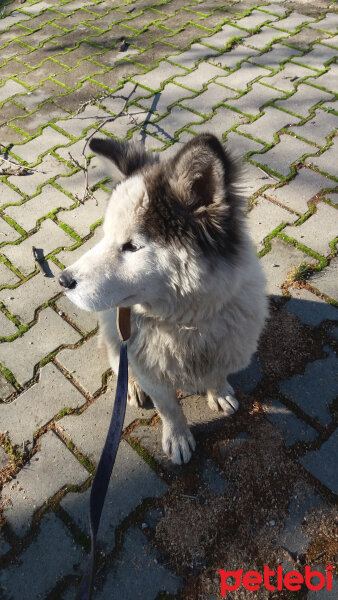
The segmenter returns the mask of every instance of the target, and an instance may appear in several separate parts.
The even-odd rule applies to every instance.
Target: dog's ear
[[[92,138],[89,143],[90,149],[96,153],[104,156],[113,162],[122,174],[127,177],[131,175],[136,171],[148,164],[152,164],[158,160],[157,156],[146,152],[145,148],[139,143],[132,141],[120,141],[110,138]]]
[[[217,207],[221,209],[226,207],[227,190],[233,178],[234,165],[225,152],[221,144],[216,137],[211,134],[200,134],[187,143],[172,160],[172,175],[170,179],[170,184],[177,198],[191,211],[197,214],[205,213],[206,209],[211,211]]]

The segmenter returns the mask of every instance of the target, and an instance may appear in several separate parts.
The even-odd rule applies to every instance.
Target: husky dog
[[[236,186],[236,165],[213,135],[204,133],[194,138],[179,150],[175,157],[163,162],[136,143],[96,138],[89,143],[92,150],[111,159],[125,178],[113,191],[104,219],[104,237],[100,242],[60,275],[59,280],[71,300],[81,309],[99,312],[100,329],[107,347],[113,372],[118,370],[119,344],[114,307],[131,307],[131,337],[128,344],[130,371],[128,395],[132,404],[142,406],[147,394],[151,397],[163,423],[162,449],[177,464],[188,462],[195,447],[195,441],[176,398],[176,390],[180,388],[191,393],[207,393],[208,403],[211,409],[231,414],[237,410],[238,402],[226,376],[247,366],[254,351],[267,314],[267,304],[264,288],[264,278],[244,223],[245,200]]]

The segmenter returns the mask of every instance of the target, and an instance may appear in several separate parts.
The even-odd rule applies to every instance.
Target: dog
[[[119,355],[119,338],[116,325],[116,307],[131,307],[131,335],[128,345],[130,372],[128,384],[128,399],[132,404],[142,406],[147,395],[151,398],[162,420],[163,427],[162,442],[163,450],[175,464],[187,463],[196,445],[176,396],[178,387],[189,393],[206,393],[210,408],[230,415],[238,409],[238,402],[227,379],[228,375],[246,367],[255,351],[267,314],[267,302],[264,277],[245,226],[245,197],[238,186],[238,166],[213,134],[202,134],[195,137],[182,147],[173,158],[160,162],[157,156],[133,142],[94,138],[90,142],[91,150],[110,159],[124,177],[113,191],[105,214],[103,240],[60,274],[59,281],[70,300],[83,310],[99,312],[100,330],[108,350],[111,367],[117,374]]]

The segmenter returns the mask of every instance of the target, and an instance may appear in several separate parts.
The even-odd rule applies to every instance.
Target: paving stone
[[[327,358],[317,360],[307,365],[305,369],[304,375],[295,375],[291,379],[282,381],[278,384],[282,393],[285,394],[307,414],[313,418],[317,419],[321,425],[326,426],[331,422],[331,416],[329,408],[337,393],[337,378],[336,365],[337,359],[335,354],[329,346],[325,346],[324,349],[328,354]]]
[[[229,70],[233,70],[237,65],[239,66],[242,62],[248,58],[258,54],[257,50],[238,44],[238,45],[209,60],[210,63],[220,67],[225,68]]]
[[[237,124],[240,123],[243,116],[239,113],[232,111],[227,108],[221,106],[218,107],[214,116],[213,116],[202,124],[192,124],[189,128],[197,134],[208,132],[213,134],[219,137],[224,133],[228,131],[232,128]]]
[[[104,111],[96,106],[89,105],[76,117],[68,116],[68,118],[60,120],[55,122],[55,125],[60,128],[68,134],[73,136],[76,138],[83,136],[84,131],[89,129],[102,120],[110,116]]]
[[[320,449],[309,452],[304,456],[299,459],[300,463],[317,479],[335,494],[338,494],[338,481],[335,456],[337,456],[338,448],[338,430],[336,429],[331,435],[327,441],[323,443]]]
[[[209,83],[208,88],[196,97],[185,100],[180,102],[181,105],[189,109],[195,110],[197,112],[201,114],[209,115],[213,113],[213,108],[218,104],[237,94],[235,92],[215,83]]]
[[[313,107],[323,100],[329,100],[329,93],[309,85],[301,84],[298,87],[296,92],[290,98],[275,101],[274,104],[297,115],[304,117],[308,117],[308,113]]]
[[[78,234],[82,237],[84,237],[90,233],[91,226],[103,218],[106,210],[108,197],[106,193],[99,189],[95,194],[95,197],[90,197],[82,204],[70,211],[60,211],[58,217],[60,222],[64,223],[69,226]],[[81,193],[81,188],[79,188],[79,192]],[[82,177],[83,179],[83,173],[81,173]]]
[[[236,391],[239,390],[242,392],[249,394],[256,388],[263,376],[263,372],[261,366],[258,356],[255,354],[252,358],[250,364],[244,369],[234,374],[231,374],[228,379],[230,383]]]
[[[284,19],[280,19],[278,22],[273,24],[274,27],[287,30],[288,31],[294,31],[301,25],[308,22],[311,22],[311,26],[314,19],[307,15],[298,13],[294,11],[289,16]]]
[[[17,333],[19,331],[18,330],[14,324],[4,313],[0,311],[0,337],[5,337],[5,338],[13,335]]]
[[[280,286],[285,282],[287,275],[292,268],[304,262],[308,264],[313,262],[313,258],[310,256],[305,254],[293,246],[284,242],[280,238],[271,239],[271,250],[261,258],[261,262],[267,281],[267,293],[274,295],[282,295]]]
[[[301,321],[303,323],[312,327],[317,327],[325,320],[330,320],[334,321],[338,319],[338,308],[328,303],[320,297],[310,292],[304,288],[297,289],[289,288],[289,292],[291,293],[291,298],[287,303],[286,307],[288,311],[297,316]]]
[[[96,314],[86,311],[80,309],[74,304],[65,296],[65,295],[56,301],[57,309],[66,315],[81,329],[87,332],[90,332],[97,327],[98,322],[98,318]]]
[[[326,38],[326,36],[322,39],[320,43],[337,49],[338,47],[338,35],[334,35],[336,36],[333,36]],[[330,69],[331,68],[335,66],[332,62],[330,65]]]
[[[153,125],[147,125],[147,131],[161,137],[165,142],[173,139],[177,131],[178,131],[191,123],[202,122],[203,118],[179,106],[174,106],[170,113],[165,117]]]
[[[1,372],[0,375],[0,400],[4,400],[5,399],[12,394],[15,390],[15,389],[4,376]]]
[[[45,155],[38,167],[24,176],[9,176],[8,181],[15,186],[24,194],[32,197],[37,191],[38,187],[50,179],[55,176],[56,172],[59,176],[62,173],[69,173],[69,168],[53,156],[49,155]],[[19,197],[18,199],[15,201],[19,201]]]
[[[196,43],[191,45],[190,49],[182,53],[175,55],[170,58],[171,61],[182,66],[190,69],[192,64],[194,65],[197,61],[208,58],[217,54],[217,51],[199,43]]]
[[[13,145],[12,152],[20,158],[24,160],[29,164],[35,164],[38,160],[39,156],[57,146],[64,145],[69,142],[69,139],[51,127],[47,127],[43,130],[42,134],[22,145]]]
[[[320,40],[326,35],[321,32],[310,27],[305,27],[295,34],[290,35],[290,37],[284,39],[283,43],[288,44],[296,48],[301,51],[309,51],[314,41]]]
[[[335,33],[337,29],[338,25],[338,15],[334,13],[329,14],[329,12],[324,18],[315,23],[311,24],[312,27],[317,28],[321,30],[330,32]]]
[[[58,259],[66,268],[75,262],[88,251],[91,249],[102,239],[103,235],[102,225],[95,228],[94,232],[92,237],[88,239],[80,246],[74,250],[70,251],[65,250],[60,252],[57,256]]]
[[[303,125],[293,126],[289,128],[295,135],[300,136],[317,144],[324,147],[327,143],[327,136],[334,134],[338,127],[338,116],[328,112],[318,109],[312,118]]]
[[[264,187],[268,185],[275,184],[275,180],[267,173],[262,169],[250,163],[243,163],[242,173],[243,185],[245,189],[248,196],[252,196]],[[234,135],[233,133],[228,135]]]
[[[327,193],[325,193],[325,198],[326,198],[331,202],[334,204],[338,204],[338,190],[337,192]]]
[[[231,99],[227,101],[227,104],[245,113],[256,115],[259,113],[263,106],[265,104],[271,100],[281,96],[281,92],[269,87],[262,85],[258,82],[253,84],[252,89],[243,95],[239,98],[235,99]]]
[[[72,205],[73,201],[53,186],[48,185],[43,187],[39,195],[19,206],[12,206],[5,209],[5,214],[14,219],[24,230],[28,231],[32,229],[36,226],[37,220],[60,207],[68,207]]]
[[[282,530],[279,534],[276,541],[276,547],[285,547],[290,554],[295,556],[295,560],[299,556],[305,554],[307,550],[311,540],[309,535],[306,531],[303,526],[313,512],[325,506],[323,499],[318,494],[314,493],[308,485],[302,482],[298,482],[292,491],[292,498],[288,508],[288,515],[284,523]]]
[[[249,60],[250,62],[263,65],[272,69],[279,69],[281,64],[290,57],[301,53],[300,51],[294,48],[280,44],[276,44],[268,51],[260,55],[252,57]]]
[[[238,131],[259,139],[267,143],[273,143],[275,134],[282,129],[291,123],[298,122],[298,118],[283,111],[278,110],[270,106],[265,107],[263,115],[253,122],[246,125],[241,125],[238,127]],[[264,158],[267,155],[260,155],[260,158]],[[260,162],[259,158],[255,159]]]
[[[312,69],[301,66],[290,62],[291,63],[286,63],[284,68],[274,75],[267,75],[261,79],[262,83],[269,85],[288,92],[295,90],[295,84],[301,79],[306,77],[310,77],[315,73]]]
[[[115,529],[145,498],[162,496],[167,490],[167,485],[130,446],[126,441],[122,440],[119,447],[112,477],[108,489],[105,506],[102,516],[98,538],[105,552],[111,552],[115,545]],[[89,536],[88,512],[90,489],[81,494],[71,493],[67,494],[61,503],[62,508],[67,512],[84,532]],[[106,434],[109,423],[110,415],[108,415],[104,430]],[[104,445],[97,447],[98,459]],[[90,436],[94,434],[89,432]]]
[[[263,11],[265,12],[272,13],[282,16],[286,13],[286,7],[282,6],[278,3],[270,3],[266,6],[262,6],[257,9]]]
[[[9,404],[4,404],[1,408],[1,428],[2,432],[6,431],[12,444],[20,445],[28,440],[33,444],[33,436],[36,431],[49,422],[60,411],[65,408],[78,408],[87,401],[77,389],[61,372],[53,363],[49,363],[41,369],[39,381],[19,396]]]
[[[16,276],[14,272],[9,269],[4,263],[0,262],[0,285],[3,286],[7,286],[15,284],[19,282],[19,278]]]
[[[212,493],[218,496],[223,496],[228,486],[225,478],[221,475],[220,470],[216,463],[210,459],[207,459],[202,462],[202,470],[201,474],[203,482]]]
[[[1,243],[8,243],[13,242],[19,239],[23,236],[12,226],[3,219],[0,218],[0,239]]]
[[[301,243],[309,247],[325,257],[332,253],[329,243],[337,237],[338,216],[335,208],[323,202],[316,205],[316,212],[299,226],[291,227],[286,227],[283,232],[287,235],[297,240]]]
[[[262,27],[260,31],[254,35],[251,36],[244,41],[245,45],[252,47],[258,50],[263,50],[269,44],[275,40],[277,40],[287,36],[287,34],[272,28],[268,26]]]
[[[269,193],[275,200],[300,214],[307,212],[309,208],[308,202],[318,194],[321,190],[335,186],[335,183],[331,180],[308,168],[302,167],[297,172],[296,176],[289,182],[273,190],[269,191]]]
[[[334,299],[338,302],[337,278],[338,276],[338,258],[333,258],[328,266],[317,274],[311,276],[309,283],[323,293],[330,297]]]
[[[333,138],[333,143],[324,153],[317,157],[312,157],[307,159],[306,162],[310,162],[316,166],[320,170],[334,177],[338,178],[338,161],[336,160],[337,154],[337,149],[338,145],[337,138]]]
[[[252,82],[259,77],[266,74],[266,70],[258,66],[254,65],[250,63],[242,63],[240,68],[223,78],[216,81],[224,85],[237,90],[241,91],[247,88],[248,84]]]
[[[49,271],[49,276],[45,277],[41,271],[36,275],[23,284],[12,290],[4,290],[0,292],[0,300],[4,303],[6,307],[13,315],[18,316],[22,323],[29,323],[34,319],[36,309],[53,297],[60,293],[60,286],[57,279],[60,269],[51,262],[48,263]]]
[[[308,53],[301,57],[297,57],[292,61],[304,65],[302,64],[309,66],[313,69],[319,70],[323,69],[327,62],[336,56],[336,50],[320,44],[315,44],[312,50]]]
[[[176,102],[184,99],[185,98],[190,97],[194,95],[194,93],[183,88],[170,82],[171,83],[166,84],[163,90],[150,97],[139,100],[139,104],[150,111],[154,111],[158,114],[162,115],[168,112],[170,106]]]
[[[19,269],[24,276],[28,275],[34,271],[36,267],[32,251],[32,246],[43,251],[44,257],[53,251],[60,247],[72,247],[77,241],[69,235],[60,227],[55,223],[49,219],[43,221],[38,231],[17,245],[8,246],[4,248],[4,253],[11,263]]]
[[[67,349],[60,352],[57,357],[58,362],[73,375],[74,379],[88,392],[92,395],[102,387],[102,376],[110,367],[108,359],[105,350],[98,347],[98,336],[94,336],[84,343],[78,348],[73,350]]]
[[[88,457],[96,466],[98,464],[108,429],[113,408],[116,389],[116,376],[114,375],[109,384],[107,392],[99,397],[83,412],[79,415],[71,415],[63,417],[56,425],[58,430],[70,437],[81,453]],[[127,428],[130,424],[139,419],[150,419],[156,414],[150,402],[145,408],[139,408],[131,406],[127,403],[126,411],[123,428]]]
[[[263,197],[258,197],[255,201],[255,206],[248,214],[248,225],[250,234],[256,246],[257,252],[263,250],[265,246],[263,239],[277,227],[283,223],[293,223],[297,220],[297,216],[270,201]]]
[[[185,70],[178,66],[173,65],[165,60],[162,60],[156,68],[151,71],[147,73],[143,74],[133,77],[133,81],[145,86],[155,91],[156,91],[162,88],[165,81],[171,78],[176,75],[184,74]]]
[[[225,24],[220,31],[209,37],[201,38],[200,42],[211,46],[219,50],[223,49],[229,42],[235,39],[241,39],[249,34],[245,31],[240,29],[229,24]]]
[[[235,156],[243,157],[249,152],[256,150],[262,149],[262,144],[243,135],[239,135],[234,131],[227,133],[227,146],[234,155]]]
[[[4,517],[16,534],[21,537],[27,533],[30,527],[32,517],[36,510],[66,485],[81,485],[89,477],[89,473],[69,451],[66,446],[52,431],[49,431],[40,438],[40,449],[25,465],[13,480],[3,485],[2,497],[5,505]]]
[[[278,18],[260,11],[254,10],[249,15],[237,21],[238,26],[242,28],[247,29],[251,31],[262,25],[264,23],[273,21]]]
[[[157,554],[150,545],[146,537],[137,528],[132,528],[125,534],[122,554],[110,570],[105,583],[101,592],[97,593],[97,600],[118,600],[122,598],[125,600],[143,600],[144,597],[148,600],[155,600],[158,596],[159,592],[164,590],[169,594],[176,594],[179,590],[182,584],[182,580],[178,576],[173,574],[168,568],[161,565],[157,559]],[[134,586],[129,586],[132,579]]]
[[[265,412],[269,421],[280,430],[285,441],[286,448],[297,442],[312,442],[317,438],[318,434],[313,428],[298,417],[277,399],[273,399],[271,403],[265,407]]]
[[[191,89],[196,91],[200,91],[205,86],[207,82],[216,77],[226,73],[219,67],[217,67],[208,63],[200,63],[197,68],[193,71],[184,76],[175,77],[174,82],[183,86]],[[222,80],[221,83],[225,83]]]
[[[11,548],[11,547],[9,544],[4,538],[3,534],[0,531],[0,557],[4,556]]]
[[[312,151],[313,149],[310,145],[294,137],[285,134],[280,136],[280,142],[265,153],[260,155],[256,154],[251,156],[250,158],[269,168],[277,174],[278,173],[285,176],[289,175],[291,171],[290,164],[299,162],[302,156]]]
[[[333,600],[337,597],[338,591],[338,579],[333,573],[332,582],[332,588],[333,589],[329,590],[325,587],[317,592],[313,590],[309,591],[307,596],[307,600]],[[320,571],[326,578],[327,572],[323,565],[316,564],[318,565],[312,565],[312,570]],[[320,583],[315,578],[312,583]]]
[[[26,91],[26,88],[20,84],[13,80],[10,79],[6,81],[6,83],[1,87],[0,88],[0,103],[4,101],[7,101],[10,97],[15,96],[15,95]]]
[[[80,339],[80,335],[69,325],[56,314],[51,308],[48,307],[39,314],[38,322],[22,336],[11,342],[5,342],[0,345],[0,362],[10,369],[19,382],[23,384],[33,377],[33,368],[41,359],[45,357],[62,344],[74,344]]]
[[[20,202],[24,199],[23,198],[19,193],[14,190],[8,185],[7,186],[6,182],[0,181],[0,207],[1,207],[8,203],[15,203]]]
[[[338,65],[334,64],[331,64],[328,71],[318,77],[310,77],[307,81],[314,85],[323,87],[332,92],[337,94],[338,92],[337,77],[338,79]]]
[[[19,597],[26,600],[35,600],[39,598],[45,598],[55,585],[56,581],[67,575],[75,575],[78,571],[78,565],[83,559],[83,552],[80,547],[76,545],[68,530],[62,522],[54,513],[48,513],[42,517],[38,535],[23,552],[18,560],[2,571],[0,575],[0,585],[4,591],[4,600],[12,600]]]

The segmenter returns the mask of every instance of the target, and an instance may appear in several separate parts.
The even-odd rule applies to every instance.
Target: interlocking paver
[[[0,219],[0,242],[1,244],[5,244],[16,241],[17,240],[22,237],[22,234],[18,231],[4,219]]]
[[[330,3],[244,0],[223,6],[213,0],[117,1],[63,0],[26,1],[8,0],[0,18],[1,106],[0,129],[3,157],[19,164],[30,163],[34,169],[22,171],[0,158],[0,222],[4,231],[0,260],[0,334],[13,335],[13,341],[0,341],[0,422],[9,439],[0,431],[0,483],[5,486],[0,506],[5,526],[0,533],[1,576],[0,593],[5,598],[73,597],[86,560],[78,542],[88,528],[89,471],[83,467],[89,459],[96,466],[108,426],[117,383],[104,350],[98,350],[97,315],[80,310],[63,295],[57,281],[60,266],[69,266],[102,238],[101,220],[110,192],[117,182],[116,172],[91,155],[87,180],[92,194],[81,204],[84,187],[84,139],[107,117],[120,115],[105,125],[100,135],[134,139],[169,159],[196,133],[211,131],[222,138],[229,152],[244,159],[241,188],[250,201],[247,220],[260,252],[271,300],[271,315],[258,350],[248,368],[229,377],[241,404],[241,411],[230,419],[211,413],[203,396],[183,397],[182,405],[199,447],[193,463],[183,468],[173,467],[161,449],[161,425],[153,408],[127,407],[124,432],[99,534],[102,549],[96,597],[153,600],[164,593],[187,595],[192,576],[199,595],[209,599],[219,596],[219,580],[212,575],[224,563],[235,570],[244,564],[254,569],[243,550],[254,538],[258,564],[283,565],[284,572],[299,567],[298,558],[325,573],[324,566],[332,561],[330,530],[322,521],[337,489],[334,480],[334,355],[332,349],[336,333],[337,269],[334,222],[338,173],[336,155],[336,16]],[[33,244],[42,254],[55,253],[46,263],[46,277],[31,254]],[[314,563],[313,556],[324,532],[326,554]],[[295,281],[300,264],[312,265],[305,278]],[[30,531],[23,548],[12,541]],[[147,463],[166,471],[166,483]],[[230,531],[226,548],[218,532]],[[62,500],[65,485],[85,485],[78,491],[71,486]],[[233,533],[232,524],[240,520],[243,527]],[[164,547],[160,532],[169,525]],[[258,459],[250,463],[251,444]],[[208,569],[203,568],[202,556],[208,556]],[[47,516],[39,509],[50,502]],[[266,471],[271,468],[266,491]],[[315,259],[318,250],[327,256]]]
[[[265,255],[261,259],[262,264],[267,281],[267,293],[274,295],[281,295],[281,286],[285,281],[290,270],[303,262],[312,263],[313,259],[293,246],[286,243],[279,238],[271,239],[271,250]]]
[[[289,288],[289,292],[291,293],[291,298],[287,303],[286,307],[288,311],[297,316],[305,324],[314,327],[316,327],[321,324],[324,320],[337,320],[338,316],[338,308],[326,302],[320,297],[312,293],[305,288],[297,289]]]
[[[265,142],[270,143],[274,142],[274,135],[279,131],[287,126],[288,124],[297,122],[300,120],[295,116],[282,111],[278,110],[268,105],[264,110],[264,114],[255,121],[247,125],[241,125],[238,127],[238,131],[252,136],[252,137],[260,139]]]
[[[332,349],[328,345],[324,347],[328,358],[321,359],[308,364],[303,375],[296,375],[288,380],[284,380],[279,383],[279,387],[282,393],[286,395],[303,411],[310,416],[319,421],[324,426],[329,424],[332,418],[329,408],[331,404],[336,396],[337,387],[336,356]]]
[[[78,408],[87,401],[77,389],[61,372],[53,363],[49,364],[41,368],[39,381],[18,397],[12,402],[3,406],[1,410],[1,432],[6,431],[11,443],[19,445],[28,440],[33,443],[33,434],[50,421],[60,410],[68,408]]]
[[[101,531],[99,535],[99,540],[105,551],[109,552],[115,547],[115,529],[145,498],[162,496],[167,490],[166,484],[129,445],[126,441],[122,441],[119,447],[113,475],[108,491],[107,504],[110,508],[103,514]],[[89,531],[86,507],[89,501],[90,490],[80,495],[71,492],[62,500],[61,505],[81,529],[88,535]],[[83,453],[83,445],[79,447]],[[107,412],[108,416],[111,408]],[[93,435],[92,431],[89,435]]]
[[[320,156],[306,159],[306,162],[309,162],[316,166],[319,170],[337,178],[338,178],[338,164],[336,159],[337,157],[337,148],[338,146],[337,137],[333,139],[333,144],[323,153]]]
[[[318,194],[318,193],[327,188],[335,187],[335,182],[308,168],[302,167],[297,172],[296,176],[290,181],[282,186],[268,192],[277,202],[282,204],[300,214],[306,212],[309,208],[308,202]]]
[[[301,116],[306,117],[311,109],[321,101],[329,100],[329,94],[312,86],[304,84],[300,84],[297,89],[297,91],[293,95],[286,99],[275,101],[275,105],[280,107],[293,113]]]
[[[330,206],[325,203],[319,203],[316,208],[316,213],[310,216],[302,225],[293,227],[286,227],[284,233],[311,248],[324,256],[328,256],[332,251],[328,244],[337,236],[338,214],[335,208]]]
[[[255,200],[255,206],[248,214],[248,224],[250,233],[258,252],[265,248],[264,238],[277,227],[283,223],[292,223],[297,220],[297,216],[284,209],[263,197],[260,197]]]
[[[32,250],[32,246],[43,250],[44,256],[60,247],[69,247],[75,244],[76,240],[69,235],[50,219],[46,219],[41,225],[38,231],[24,240],[24,241],[17,245],[6,246],[3,250],[6,257],[20,270],[22,274],[27,275],[31,273],[35,270],[35,264]]]
[[[256,154],[251,156],[251,159],[256,161],[272,170],[285,176],[289,175],[291,170],[290,164],[299,162],[302,156],[309,154],[313,151],[313,147],[303,141],[285,134],[281,135],[279,143],[265,153],[260,155]]]
[[[318,434],[313,428],[298,417],[282,403],[275,398],[265,410],[269,421],[275,425],[281,432],[287,447],[292,445],[297,442],[312,442],[317,438]]]
[[[328,296],[334,299],[338,302],[337,278],[338,276],[338,258],[333,258],[328,266],[324,270],[317,274],[313,275],[310,279],[310,283],[316,288]]]
[[[33,367],[42,359],[47,356],[54,350],[63,344],[74,344],[80,339],[80,335],[69,325],[56,314],[51,308],[48,307],[40,313],[37,324],[27,331],[22,338],[17,338],[13,341],[4,343],[0,345],[0,362],[10,369],[20,382],[24,383],[33,377]]]
[[[94,394],[102,385],[102,376],[110,367],[107,355],[104,349],[98,347],[98,341],[97,337],[93,337],[78,348],[71,350],[64,350],[58,354],[57,359],[60,364],[71,373],[74,379],[90,394]]]
[[[81,485],[89,476],[88,472],[67,449],[64,443],[51,430],[41,437],[39,450],[22,469],[14,482],[5,483],[2,493],[3,500],[9,504],[5,510],[5,516],[15,533],[21,537],[27,533],[30,527],[33,514],[46,500],[67,485]],[[52,470],[53,478],[47,477]]]

